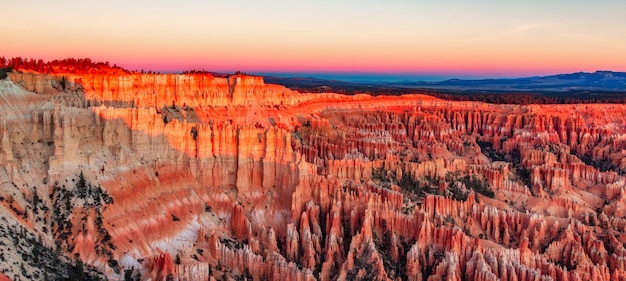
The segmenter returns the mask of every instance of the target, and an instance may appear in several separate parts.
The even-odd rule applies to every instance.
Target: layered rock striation
[[[40,237],[45,247],[58,248],[61,256],[79,260],[112,279],[135,278],[143,280],[197,280],[239,278],[262,280],[618,280],[626,278],[626,178],[626,105],[496,105],[473,102],[452,102],[421,95],[373,97],[368,95],[302,94],[277,85],[266,85],[261,78],[241,75],[220,78],[209,74],[59,73],[52,75],[16,72],[0,82],[0,197],[0,208],[27,231]],[[35,278],[29,270],[22,272],[18,265],[1,265],[6,277],[14,279]]]

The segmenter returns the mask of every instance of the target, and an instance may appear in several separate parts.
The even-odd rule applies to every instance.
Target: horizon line
[[[149,69],[141,68],[136,66],[126,67],[121,64],[113,63],[109,60],[93,59],[89,57],[76,58],[68,57],[69,58],[41,59],[45,64],[56,60],[73,59],[88,59],[95,63],[107,63],[111,66],[116,66],[128,71],[135,72],[148,72],[168,74],[181,74],[186,71],[200,71],[219,74],[233,74],[240,72],[247,75],[260,76],[273,76],[281,78],[313,78],[342,80],[332,76],[345,76],[342,78],[360,78],[348,76],[363,76],[369,80],[377,80],[374,78],[394,78],[394,80],[405,78],[435,80],[447,80],[451,79],[472,80],[497,79],[507,79],[528,78],[566,74],[607,72],[620,73],[626,73],[626,71],[622,71],[599,68],[593,70],[545,71],[547,70],[527,71],[516,71],[506,70],[496,71],[490,70],[484,71],[450,70],[438,70],[428,71],[418,70],[414,71],[408,70],[349,70],[345,69],[335,70],[322,70],[318,69],[310,70],[306,70],[302,69],[298,70],[243,70],[245,67],[237,69],[233,68],[218,68],[212,71],[210,67],[181,67],[161,68],[155,65],[147,66],[154,69]],[[25,60],[38,60],[40,59],[17,56],[8,57],[1,55],[8,60],[19,57]],[[321,78],[318,76],[326,76],[326,78]],[[380,82],[385,80],[378,79]]]

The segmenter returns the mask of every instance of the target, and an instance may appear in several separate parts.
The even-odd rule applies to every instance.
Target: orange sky
[[[3,3],[3,15],[0,19],[0,55],[50,59],[70,57],[86,57],[118,64],[127,68],[166,71],[177,71],[193,68],[217,71],[346,72],[388,72],[500,76],[533,75],[569,72],[603,70],[626,71],[626,16],[626,1],[526,1],[514,4],[501,1],[333,1],[329,0],[309,1],[178,1],[72,1],[41,1],[11,1]]]

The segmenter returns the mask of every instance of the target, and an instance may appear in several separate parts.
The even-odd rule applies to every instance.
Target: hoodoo
[[[100,67],[84,71],[66,70],[42,74],[25,69],[12,71],[0,83],[0,206],[1,280],[88,278],[107,277],[112,280],[278,280],[544,280],[623,280],[626,276],[626,178],[626,104],[554,105],[498,105],[475,102],[454,102],[423,95],[383,96],[300,93],[278,85],[265,84],[261,77],[238,75],[224,77],[208,74],[144,74]]]

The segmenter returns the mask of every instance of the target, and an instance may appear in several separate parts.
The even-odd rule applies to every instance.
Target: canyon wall
[[[279,85],[265,85],[262,78],[238,75],[225,78],[204,74],[63,74],[47,75],[14,72],[0,82],[0,197],[0,210],[50,249],[57,248],[69,263],[75,258],[112,279],[123,279],[127,273],[142,280],[200,280],[229,278],[255,280],[589,280],[620,280],[626,277],[626,203],[626,105],[496,105],[474,102],[452,102],[421,95],[382,96],[297,93]],[[25,258],[23,264],[1,265],[7,278],[33,279],[40,272]],[[18,246],[6,250],[18,256]]]

